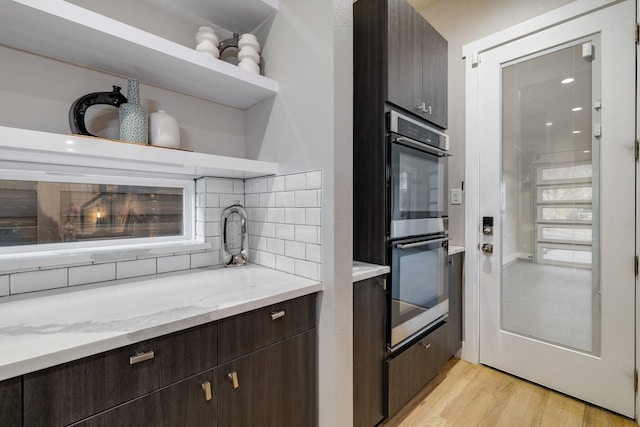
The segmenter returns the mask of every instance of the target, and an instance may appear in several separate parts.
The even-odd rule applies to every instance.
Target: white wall
[[[127,91],[127,79],[121,76],[115,76],[12,49],[0,46],[0,96],[3,100],[0,104],[0,125],[63,134],[70,134],[68,114],[71,104],[79,97],[88,93],[110,91],[113,85],[121,86],[124,95]],[[162,108],[176,118],[181,128],[181,147],[199,152],[245,158],[245,144],[244,111],[141,83],[140,94],[142,104],[152,112]],[[115,120],[116,131],[118,114],[117,108],[105,107],[99,110]],[[89,107],[87,116],[97,117],[92,111],[100,106]],[[91,120],[87,120],[88,128],[95,133]]]
[[[451,188],[459,188],[464,178],[465,92],[464,62],[462,58],[462,46],[468,43],[514,25],[571,2],[571,0],[442,0],[422,11],[422,15],[449,41],[449,66],[448,70],[449,88],[449,130],[452,157],[449,164],[449,184]],[[464,246],[464,205],[449,207],[450,229],[452,244]]]
[[[271,25],[263,54],[268,75],[279,81],[279,91],[276,97],[262,102],[247,111],[247,158],[279,162],[281,173],[318,169],[323,169],[322,253],[324,292],[320,303],[319,320],[319,411],[320,427],[347,426],[352,424],[352,98],[352,3],[348,0],[321,1],[303,0],[279,0],[279,9]]]

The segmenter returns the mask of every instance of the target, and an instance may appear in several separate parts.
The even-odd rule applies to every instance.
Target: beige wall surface
[[[471,42],[522,22],[569,3],[572,0],[441,0],[421,11],[422,15],[448,40],[449,48],[448,88],[449,92],[448,107],[450,140],[452,157],[449,164],[449,188],[461,188],[461,184],[464,180],[465,120],[465,70],[462,55],[462,46]],[[464,246],[465,235],[464,224],[464,195],[463,205],[449,207],[450,229],[452,244]],[[420,5],[420,0],[410,0],[414,5]]]

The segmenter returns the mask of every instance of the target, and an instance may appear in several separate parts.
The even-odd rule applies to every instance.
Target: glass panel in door
[[[583,42],[562,47],[503,66],[502,73],[502,244],[501,329],[513,333],[591,354],[599,354],[599,315],[598,234],[597,201],[598,153],[593,141],[593,100],[598,98],[599,88],[594,87],[594,64],[589,57],[583,57]]]

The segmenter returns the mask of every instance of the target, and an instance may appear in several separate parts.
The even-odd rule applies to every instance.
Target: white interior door
[[[634,417],[635,319],[635,278],[633,266],[635,251],[635,159],[634,152],[635,130],[635,1],[624,1],[514,40],[479,54],[478,74],[479,213],[478,224],[483,225],[483,217],[493,218],[493,234],[485,234],[479,226],[478,243],[493,246],[493,253],[478,253],[480,362],[628,416]]]

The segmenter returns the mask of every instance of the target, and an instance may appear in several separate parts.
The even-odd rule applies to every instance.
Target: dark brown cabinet
[[[447,128],[447,56],[448,42],[405,0],[388,0],[387,38],[388,58],[388,101],[443,128]]]
[[[273,426],[296,425],[313,426],[317,424],[316,295],[312,294],[228,318],[28,374],[16,379],[0,383],[0,397],[3,403],[0,419],[0,426],[11,426],[15,417],[27,427],[78,425],[83,427],[152,425],[161,427],[195,425],[214,426]]]
[[[292,426],[313,426],[317,424],[317,412],[315,399],[316,391],[316,333],[314,328],[280,342],[249,354],[219,367],[216,371],[216,378],[218,385],[218,425],[228,427],[240,427],[263,426],[267,427]]]
[[[215,378],[213,369],[178,382],[172,385],[126,403],[72,425],[80,427],[110,427],[114,426],[127,427],[152,426],[156,427],[199,426],[215,427],[217,422],[216,411],[216,403],[212,396],[209,400],[206,391],[207,385],[214,393],[215,389],[214,382]]]
[[[384,417],[384,366],[386,339],[385,332],[386,293],[384,289],[385,275],[353,283],[353,290],[353,385],[354,427],[370,427],[379,423]]]
[[[22,379],[19,377],[0,381],[0,426],[7,427],[17,427],[22,426]]]

